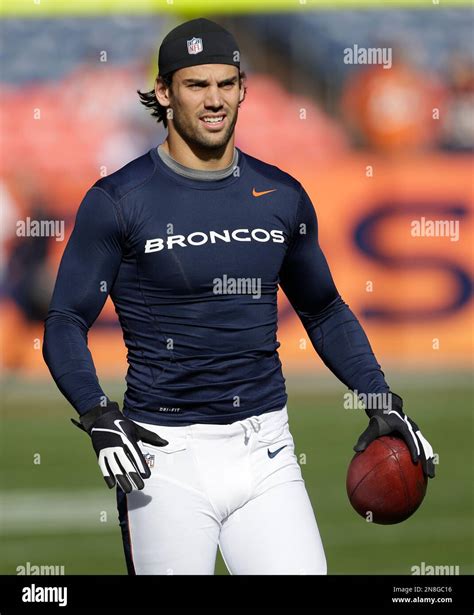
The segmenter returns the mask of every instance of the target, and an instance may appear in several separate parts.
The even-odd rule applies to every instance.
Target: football
[[[348,497],[354,509],[367,520],[380,524],[394,524],[402,522],[412,515],[420,506],[425,496],[427,485],[427,479],[423,473],[421,461],[414,465],[407,445],[401,438],[390,436],[382,436],[369,444],[365,450],[354,455],[348,469],[346,483]]]

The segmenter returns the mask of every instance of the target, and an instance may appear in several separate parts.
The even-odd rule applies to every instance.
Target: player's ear
[[[159,75],[155,81],[155,95],[159,104],[166,107],[170,105],[170,99],[169,95],[170,87]]]
[[[246,85],[246,76],[244,72],[242,71],[239,76],[239,84],[240,88],[239,97],[239,106],[245,100],[247,88]]]

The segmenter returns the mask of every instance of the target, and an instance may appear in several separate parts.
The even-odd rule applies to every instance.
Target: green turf
[[[352,445],[367,422],[363,411],[343,410],[341,392],[306,393],[290,390],[289,416],[297,454],[306,458],[301,467],[316,514],[327,556],[329,572],[335,574],[410,574],[411,567],[423,563],[435,565],[458,565],[462,574],[474,574],[473,558],[472,437],[472,393],[466,385],[447,385],[434,391],[426,387],[410,388],[404,396],[406,411],[415,417],[440,457],[436,480],[430,482],[427,496],[422,506],[412,518],[396,526],[378,526],[367,522],[352,510],[345,494],[345,473],[352,454]],[[104,486],[87,436],[72,426],[68,418],[74,414],[57,394],[41,395],[37,399],[25,390],[25,397],[19,392],[7,398],[1,423],[0,492],[9,508],[3,518],[0,555],[0,574],[15,574],[17,566],[27,563],[64,565],[66,574],[126,574],[113,496]],[[50,523],[34,524],[31,511],[37,509],[38,516],[51,515]],[[220,556],[215,569],[218,574],[227,574]],[[98,519],[100,511],[107,511],[107,521]],[[18,519],[12,511],[12,502],[18,509]],[[37,453],[41,456],[39,465],[33,462]]]

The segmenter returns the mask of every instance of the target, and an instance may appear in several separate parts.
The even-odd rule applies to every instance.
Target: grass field
[[[442,386],[412,386],[405,391],[399,386],[395,389],[404,395],[406,412],[415,418],[439,455],[436,480],[430,482],[426,499],[415,515],[404,523],[393,526],[378,526],[367,522],[352,510],[345,494],[345,476],[355,440],[367,423],[364,412],[342,409],[342,389],[311,392],[290,384],[289,416],[298,455],[304,455],[307,461],[301,467],[316,514],[327,555],[329,574],[410,574],[413,565],[458,565],[462,574],[473,574],[473,503],[472,392],[466,382],[460,384],[445,378]],[[22,383],[5,385],[0,437],[1,444],[0,463],[1,529],[0,574],[16,574],[16,568],[27,563],[64,566],[66,574],[126,574],[115,508],[114,493],[105,487],[87,437],[72,426],[69,419],[74,413],[51,386],[41,389]],[[216,574],[228,574],[219,556],[216,568]]]

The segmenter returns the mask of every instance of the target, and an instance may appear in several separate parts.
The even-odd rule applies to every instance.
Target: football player
[[[338,293],[318,241],[318,224],[314,208],[304,187],[290,175],[234,146],[238,110],[246,95],[245,76],[240,69],[240,50],[232,34],[211,20],[195,19],[176,27],[165,37],[159,51],[159,72],[153,92],[140,93],[141,100],[168,129],[166,140],[116,172],[97,181],[85,195],[61,263],[45,329],[44,357],[59,388],[80,415],[78,425],[89,434],[107,485],[116,489],[128,570],[132,574],[213,574],[218,544],[231,574],[326,574],[326,560],[315,517],[296,457],[288,420],[286,390],[277,348],[277,290],[280,285],[302,322],[315,349],[329,369],[350,389],[391,402],[367,408],[370,420],[355,449],[362,450],[378,436],[397,432],[409,445],[414,461],[422,464],[427,475],[433,476],[433,451],[414,422],[405,415],[402,400],[390,390],[360,323]],[[122,410],[101,388],[87,343],[87,334],[109,295],[115,305],[128,353],[127,389]]]

